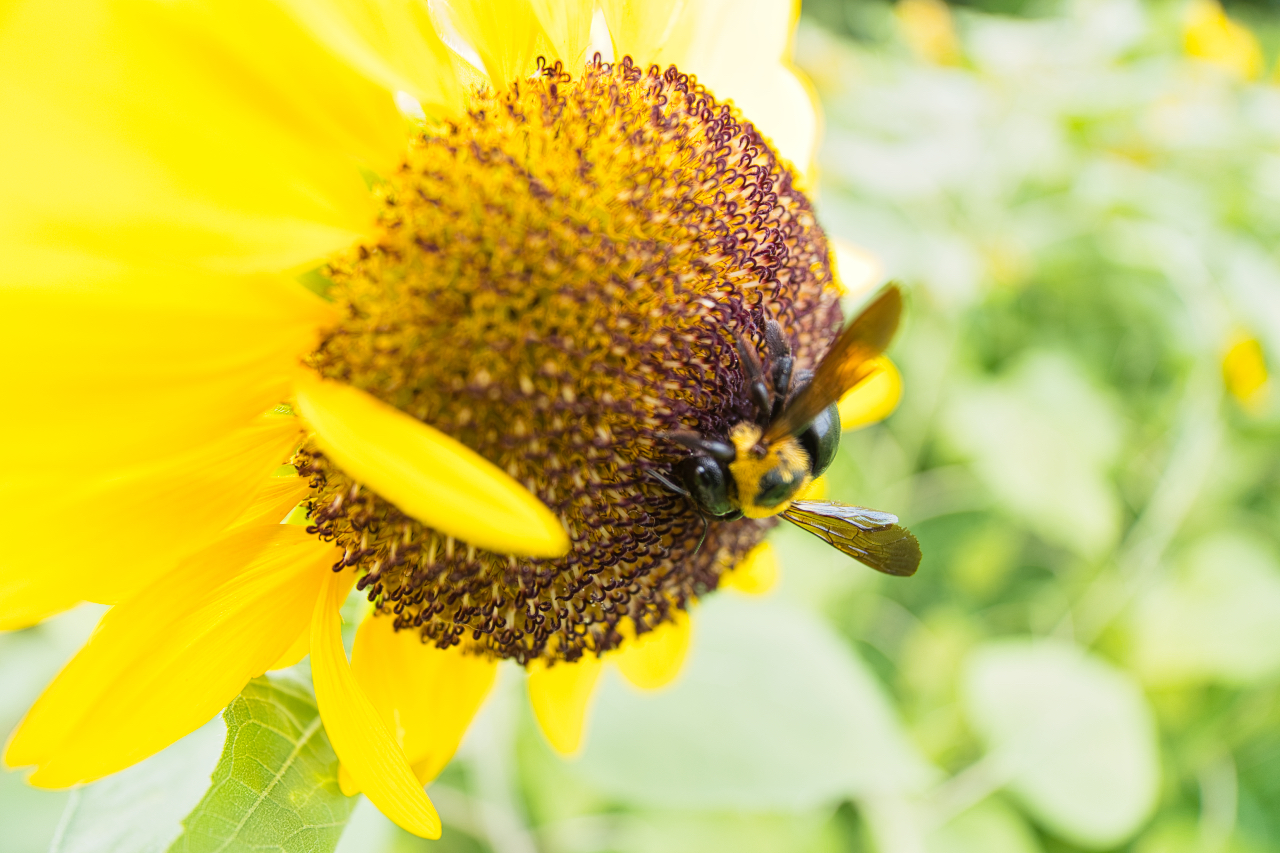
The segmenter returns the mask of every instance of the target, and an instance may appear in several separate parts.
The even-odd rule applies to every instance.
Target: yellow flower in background
[[[908,46],[917,56],[929,62],[942,65],[956,65],[962,60],[962,52],[953,17],[949,6],[941,0],[899,0],[894,9],[902,35]]]
[[[1245,408],[1255,411],[1261,408],[1268,398],[1270,389],[1269,376],[1264,353],[1260,342],[1255,338],[1240,334],[1227,350],[1222,361],[1224,383],[1229,393]]]
[[[1184,46],[1187,54],[1219,67],[1242,79],[1255,79],[1262,73],[1264,62],[1262,51],[1256,37],[1245,27],[1229,18],[1217,0],[1193,0],[1188,9],[1184,25]]]
[[[646,689],[673,679],[689,647],[689,607],[737,565],[757,565],[766,522],[714,525],[703,543],[700,518],[644,474],[669,460],[653,435],[741,404],[721,363],[728,332],[760,321],[756,306],[767,297],[805,365],[814,363],[839,323],[825,240],[803,193],[818,127],[812,99],[788,60],[797,7],[793,2],[458,0],[436,7],[401,1],[138,2],[17,5],[0,24],[0,105],[8,120],[0,225],[5,257],[2,349],[10,366],[3,507],[9,535],[0,577],[0,629],[18,629],[86,600],[113,605],[91,638],[33,706],[4,753],[9,766],[35,766],[32,784],[60,788],[103,777],[151,755],[212,718],[253,677],[310,656],[317,701],[349,794],[360,790],[407,831],[436,838],[441,825],[422,787],[447,764],[505,657],[528,667],[530,703],[553,746],[576,751],[602,661]],[[375,603],[346,659],[337,610],[354,584]],[[900,383],[887,361],[879,386],[841,416],[860,421],[893,409]],[[616,61],[588,62],[593,20],[604,22]]]

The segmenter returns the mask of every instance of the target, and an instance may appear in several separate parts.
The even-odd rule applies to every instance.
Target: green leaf
[[[1009,777],[1009,788],[1035,817],[1060,835],[1081,846],[1105,849],[1122,843],[1142,825],[1155,806],[1161,776],[1153,715],[1132,677],[1067,642],[1048,640],[1007,640],[987,643],[972,652],[963,679],[964,705],[971,724],[992,750],[992,758]]]
[[[182,831],[181,821],[191,810],[209,786],[209,774],[218,760],[225,729],[220,719],[215,719],[159,753],[134,766],[72,792],[49,853],[163,853]]]
[[[1235,533],[1218,532],[1196,543],[1184,556],[1176,573],[1170,572],[1138,601],[1131,620],[1134,639],[1134,663],[1147,683],[1163,686],[1212,681],[1232,685],[1246,685],[1271,679],[1280,671],[1280,568],[1269,548],[1263,543]]]
[[[208,792],[183,823],[184,832],[170,847],[171,853],[211,853],[236,850],[275,851],[282,853],[327,853],[334,850],[356,800],[342,796],[337,781],[338,762],[324,732],[315,702],[308,688],[285,678],[252,680],[224,713],[228,737]]]
[[[1041,848],[1034,834],[1025,821],[1017,812],[999,799],[988,799],[958,816],[929,835],[926,846],[928,853],[1040,853]]]
[[[619,815],[608,824],[600,848],[619,853],[705,853],[709,851],[732,851],[736,853],[776,853],[780,851],[810,851],[822,844],[824,828],[830,818],[828,809],[792,814],[747,813],[741,812],[717,813],[674,811],[646,811]],[[571,849],[571,834],[564,844],[550,849]]]
[[[575,768],[606,793],[634,803],[658,808],[804,810],[849,796],[918,790],[932,780],[933,770],[907,741],[894,710],[874,677],[822,621],[794,607],[727,594],[716,596],[695,611],[694,644],[685,670],[672,688],[644,695],[610,677],[602,684],[585,753]]]
[[[1121,427],[1113,402],[1086,379],[1072,358],[1056,353],[1035,353],[996,382],[979,382],[957,389],[944,417],[947,436],[952,444],[971,458],[974,470],[1004,507],[1043,537],[1088,557],[1097,557],[1116,542],[1122,507],[1107,474],[1120,446]]]

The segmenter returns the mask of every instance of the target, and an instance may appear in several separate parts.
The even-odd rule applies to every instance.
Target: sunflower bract
[[[813,366],[842,321],[823,233],[790,171],[751,125],[675,68],[644,70],[626,60],[614,65],[595,63],[576,79],[553,67],[504,91],[477,90],[458,123],[429,129],[413,142],[401,167],[379,187],[381,238],[331,262],[328,272],[344,317],[307,361],[323,376],[349,383],[455,437],[510,473],[562,517],[574,547],[559,560],[517,558],[485,552],[431,531],[346,476],[310,444],[294,460],[314,486],[308,505],[314,532],[344,547],[344,562],[365,572],[358,585],[403,628],[443,647],[460,643],[517,660],[571,660],[609,650],[623,641],[618,622],[628,616],[641,632],[672,618],[758,542],[770,522],[714,523],[700,549],[703,522],[689,503],[645,474],[663,472],[687,452],[660,437],[663,430],[696,429],[713,436],[754,415],[736,366],[735,333],[763,349],[764,317],[779,320],[803,368]]]

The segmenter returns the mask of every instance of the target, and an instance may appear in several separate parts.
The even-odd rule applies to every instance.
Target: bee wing
[[[767,444],[803,431],[816,416],[874,371],[871,361],[884,351],[897,329],[902,305],[901,293],[896,285],[891,285],[846,328],[818,365],[810,383],[788,403],[766,430],[763,441]]]
[[[897,576],[911,576],[916,572],[922,557],[918,541],[910,531],[898,525],[896,516],[875,510],[825,501],[795,501],[782,513],[782,517],[824,540],[841,552],[882,573]]]

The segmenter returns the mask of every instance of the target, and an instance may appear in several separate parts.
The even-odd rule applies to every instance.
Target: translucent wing
[[[762,441],[767,444],[804,431],[819,413],[838,400],[850,389],[869,376],[875,368],[870,362],[884,351],[897,329],[902,305],[901,293],[896,286],[890,286],[848,326],[819,363],[809,384],[787,404],[781,413],[767,428]]]
[[[847,555],[880,572],[896,576],[911,576],[916,572],[922,557],[918,541],[908,530],[898,525],[896,516],[875,510],[825,501],[797,501],[781,514],[783,518],[812,533]]]

